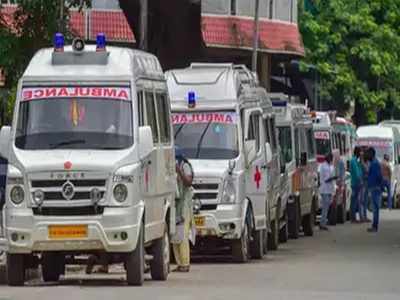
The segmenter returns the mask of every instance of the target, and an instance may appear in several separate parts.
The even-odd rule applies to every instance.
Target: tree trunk
[[[201,27],[201,6],[198,1],[188,0],[148,0],[149,11],[148,28],[148,50],[159,58],[164,70],[175,68],[180,68],[188,66],[190,62],[203,59],[205,47],[202,36]],[[119,0],[120,6],[126,16],[127,20],[135,35],[137,43],[141,40],[140,19],[140,0]]]

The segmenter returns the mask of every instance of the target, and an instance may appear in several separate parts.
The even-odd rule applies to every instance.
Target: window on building
[[[120,9],[119,2],[118,0],[92,0],[92,8],[97,9]]]
[[[250,116],[249,123],[248,136],[247,140],[250,141],[254,141],[255,143],[255,149],[257,154],[260,150],[260,132],[259,115],[253,114]]]
[[[168,144],[172,143],[171,142],[171,126],[170,122],[171,119],[169,109],[169,104],[168,99],[166,94],[156,93],[156,104],[157,108],[159,125],[160,129],[160,139],[161,143]]]
[[[152,130],[153,136],[153,142],[158,144],[159,140],[159,136],[157,123],[156,110],[155,105],[154,96],[153,92],[147,91],[143,94],[145,95],[146,109],[146,125],[150,126]]]

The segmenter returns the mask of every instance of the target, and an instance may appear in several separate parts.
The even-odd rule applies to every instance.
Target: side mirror
[[[152,152],[154,147],[152,130],[150,126],[142,126],[144,127],[139,127],[139,153],[140,159],[144,159],[145,158]]]
[[[265,146],[266,150],[266,163],[268,164],[272,162],[273,157],[271,145],[268,143],[267,142]]]
[[[4,126],[1,128],[0,135],[0,155],[4,158],[8,160],[9,158],[10,145],[11,135],[11,127],[9,126]]]
[[[303,166],[307,166],[308,161],[308,157],[306,152],[302,152],[301,154],[300,161],[300,165]]]
[[[280,169],[281,174],[285,174],[286,172],[286,164],[285,163],[281,163],[281,168],[280,166],[281,171]]]

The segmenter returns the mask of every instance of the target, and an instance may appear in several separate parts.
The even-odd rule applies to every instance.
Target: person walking
[[[393,201],[391,188],[391,184],[392,172],[390,164],[390,158],[388,154],[384,154],[384,156],[383,160],[381,164],[383,180],[383,189],[386,190],[387,194],[387,208],[392,210],[393,206]]]
[[[369,201],[368,184],[368,175],[369,167],[368,156],[368,152],[366,148],[365,150],[360,153],[360,162],[362,173],[362,190],[360,198],[360,215],[361,221],[364,223],[368,223],[372,221],[368,218],[368,205]]]
[[[351,201],[350,205],[351,221],[353,223],[358,223],[356,215],[357,211],[359,211],[360,219],[361,221],[362,217],[360,206],[360,200],[362,184],[362,170],[360,162],[360,156],[361,150],[359,147],[355,147],[353,156],[350,162],[351,187],[352,189]]]
[[[368,228],[368,232],[377,232],[379,224],[379,212],[381,203],[383,179],[382,175],[381,166],[379,162],[376,158],[376,152],[374,148],[370,148],[368,151],[368,158],[370,162],[368,176],[368,191],[371,196],[372,201],[373,213],[373,220],[372,227]]]
[[[328,218],[327,220],[328,212],[329,208],[332,202],[332,198],[335,191],[334,180],[336,179],[335,174],[334,167],[332,166],[332,162],[333,158],[332,154],[328,154],[325,158],[325,162],[321,165],[320,170],[320,193],[322,200],[322,208],[320,225],[320,229],[327,231],[329,230],[327,226]]]
[[[192,184],[194,175],[193,174],[193,170],[191,165],[184,157],[180,150],[176,148],[176,161],[177,183],[177,194],[175,203],[176,205],[176,221],[178,238],[172,239],[173,249],[175,260],[177,264],[177,268],[173,271],[178,272],[190,272],[190,249],[189,238],[191,233],[191,229],[193,225],[193,214],[192,203],[193,193]]]

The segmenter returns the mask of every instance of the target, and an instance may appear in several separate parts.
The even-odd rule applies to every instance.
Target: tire
[[[328,221],[329,225],[334,226],[337,224],[337,217],[338,207],[336,203],[332,203],[332,204],[329,209],[328,216]]]
[[[25,256],[20,254],[7,254],[7,269],[8,285],[11,286],[23,286],[25,281]]]
[[[144,282],[144,271],[145,261],[144,238],[144,224],[142,224],[139,235],[137,244],[136,249],[127,255],[125,266],[126,266],[127,277],[127,281],[128,285],[133,286],[142,286]]]
[[[63,273],[65,264],[64,263],[64,259],[60,254],[54,253],[48,252],[50,253],[44,253],[42,256],[42,263],[41,261],[42,269],[42,277],[44,282],[55,282],[59,281],[60,275]]]
[[[344,202],[337,207],[337,223],[340,224],[344,224],[346,220],[346,205]]]
[[[263,239],[263,252],[265,256],[268,252],[268,233],[267,229],[266,229],[262,231]]]
[[[269,233],[268,240],[268,250],[277,250],[279,245],[279,229],[278,220],[275,220],[271,222],[271,232]]]
[[[247,263],[250,257],[250,245],[249,224],[248,218],[246,218],[245,226],[244,226],[242,234],[240,239],[232,241],[232,257],[234,262],[241,263]]]
[[[251,244],[251,257],[255,259],[262,259],[264,255],[264,235],[263,230],[255,230],[253,236],[253,240]]]
[[[284,215],[284,219],[283,222],[285,223],[283,227],[280,229],[279,234],[279,242],[282,243],[286,243],[288,240],[289,233],[288,232],[288,219],[287,210]]]
[[[167,224],[165,224],[164,234],[162,238],[158,239],[153,245],[152,250],[153,259],[150,264],[150,268],[151,274],[153,280],[163,281],[167,280],[170,269],[170,246],[169,233]]]
[[[315,219],[314,217],[315,213],[314,205],[313,204],[310,213],[303,217],[302,223],[304,235],[307,236],[313,236],[314,233]]]
[[[289,238],[292,239],[298,239],[299,235],[300,227],[300,214],[299,203],[297,199],[295,199],[295,202],[288,205],[288,211],[289,215],[288,226]]]

